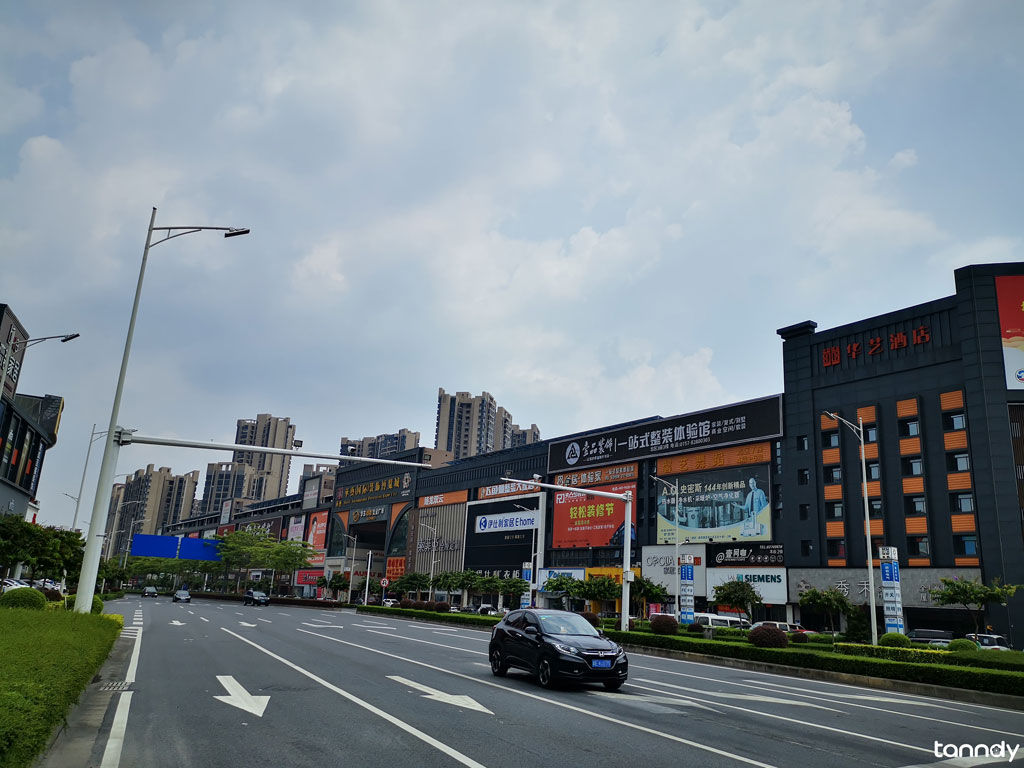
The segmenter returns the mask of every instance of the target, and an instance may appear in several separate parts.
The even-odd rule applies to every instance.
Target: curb
[[[850,673],[814,669],[688,652],[628,644],[622,644],[627,652],[690,661],[712,665],[814,680],[839,683],[881,690],[945,699],[967,703],[978,704],[1020,711],[1024,711],[1024,696],[991,693],[929,684],[857,675]]]

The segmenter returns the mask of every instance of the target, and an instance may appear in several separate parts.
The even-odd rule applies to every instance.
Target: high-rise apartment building
[[[383,458],[393,454],[419,447],[420,433],[411,431],[403,428],[396,433],[381,434],[373,437],[365,437],[359,440],[342,437],[340,441],[340,454],[371,458]]]
[[[206,472],[204,492],[201,507],[202,514],[214,514],[223,511],[225,503],[238,499],[249,501],[261,501],[255,494],[257,471],[252,465],[240,462],[208,463]]]
[[[255,469],[255,478],[249,492],[254,499],[261,500],[279,498],[287,495],[291,459],[287,456],[256,452],[236,451],[233,455],[233,462],[249,465]],[[290,450],[293,446],[295,435],[295,426],[291,424],[289,418],[280,418],[267,414],[260,414],[254,419],[239,419],[237,423],[235,443],[238,444]]]
[[[458,392],[451,396],[439,387],[435,439],[435,447],[453,452],[455,460],[538,441],[540,437],[539,430],[534,424],[529,430],[522,430],[512,422],[511,414],[497,404],[493,396],[486,391],[476,397],[467,392]]]
[[[156,468],[151,464],[144,469],[139,469],[127,477],[124,483],[118,483],[113,486],[107,520],[107,553],[118,553],[127,551],[132,536],[139,534],[158,534],[167,527],[191,516],[199,477],[198,469],[182,475],[174,475],[169,467]]]

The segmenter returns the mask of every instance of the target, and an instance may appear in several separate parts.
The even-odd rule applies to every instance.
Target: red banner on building
[[[556,491],[554,501],[552,547],[557,548],[617,546],[622,544],[624,535],[633,536],[632,531],[625,533],[625,501],[588,495],[582,491]],[[631,490],[634,500],[630,529],[636,524],[636,483],[626,483],[593,488],[592,490],[621,494]]]
[[[392,581],[400,577],[405,574],[406,566],[406,561],[405,557],[388,557],[386,567],[386,578]]]

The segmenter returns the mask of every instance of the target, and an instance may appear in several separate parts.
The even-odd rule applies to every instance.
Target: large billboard
[[[782,433],[782,397],[777,395],[705,411],[658,420],[581,438],[554,441],[549,445],[548,474],[689,451],[780,437]]]
[[[505,515],[537,516],[536,510],[544,506],[544,493],[534,493],[528,496],[515,496],[485,501],[469,502],[466,506],[467,513],[466,520],[465,568],[505,578],[520,577],[523,563],[531,561],[535,547],[543,547],[537,541],[537,528],[524,527],[520,525],[492,525],[490,523],[505,519]]]
[[[679,497],[676,501],[674,490],[659,483],[657,501],[658,522],[657,537],[658,544],[672,544],[676,542],[691,543],[771,541],[770,465],[756,465],[747,467],[713,470],[663,478],[670,486],[678,483]]]
[[[625,528],[625,501],[588,495],[582,491],[555,491],[554,498],[552,537],[552,548],[565,548],[621,546]],[[629,491],[633,493],[632,517],[630,523],[630,538],[635,540],[636,506],[636,483],[624,483],[614,485],[598,486],[589,490],[621,494]]]
[[[1006,384],[1008,389],[1024,389],[1024,276],[998,276],[995,278]]]
[[[328,511],[318,511],[309,514],[309,527],[307,535],[307,540],[315,552],[310,559],[310,564],[322,566],[325,560],[326,544],[327,521]]]
[[[707,568],[706,573],[706,586],[708,599],[713,600],[714,588],[725,584],[731,581],[738,581],[750,583],[759,594],[764,604],[769,605],[785,605],[787,601],[787,569],[780,567],[735,567],[731,568]]]

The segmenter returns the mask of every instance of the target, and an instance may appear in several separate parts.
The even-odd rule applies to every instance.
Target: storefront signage
[[[406,562],[405,557],[388,557],[386,565],[386,578],[393,581],[405,574],[406,568]]]
[[[712,566],[745,565],[776,565],[780,566],[784,564],[784,549],[783,544],[733,544],[708,544],[708,558]]]
[[[478,500],[487,500],[506,496],[535,493],[538,491],[537,487],[526,483],[514,482],[509,483],[504,483],[482,487],[478,489],[477,496]]]
[[[740,581],[748,583],[760,594],[763,603],[770,605],[784,605],[787,601],[787,572],[785,568],[766,568],[735,567],[731,568],[706,568],[706,584],[709,600],[714,593],[714,587],[722,585],[732,581]]]
[[[547,471],[551,474],[654,456],[659,456],[780,437],[782,432],[781,394],[719,408],[650,422],[587,437],[552,442],[549,447]]]
[[[323,576],[324,572],[321,570],[299,570],[296,574],[296,585],[316,585],[317,579]]]
[[[518,511],[508,513],[479,515],[476,519],[476,527],[477,533],[490,533],[513,530],[531,530],[538,527],[539,514],[535,512]]]
[[[552,547],[557,548],[621,546],[625,527],[625,501],[588,495],[581,491],[555,491],[552,533]],[[626,483],[597,487],[592,490],[618,494],[633,493],[632,516],[630,523],[631,539],[635,541],[636,501],[636,483]]]
[[[536,536],[535,529],[528,527],[492,527],[488,522],[483,530],[479,517],[497,520],[509,514],[539,519],[539,514],[530,510],[519,510],[518,506],[536,506],[543,508],[543,494],[538,494],[534,491],[535,496],[526,501],[523,497],[501,498],[490,501],[468,502],[465,526],[466,533],[464,567],[488,575],[492,573],[499,575],[514,572],[518,577],[523,562],[532,559]]]
[[[217,536],[222,536],[235,531],[236,526],[233,524],[219,526],[216,530]]]
[[[686,556],[693,558],[694,580],[694,594],[699,597],[705,596],[706,579],[705,568],[706,564],[705,545],[695,545],[691,544],[678,546],[679,562],[676,561],[676,547],[663,545],[642,547],[641,561],[643,577],[664,587],[674,600],[675,586],[673,577]]]
[[[638,476],[638,465],[635,461],[631,463],[576,472],[561,473],[555,476],[552,484],[566,486],[587,486],[610,483],[615,483],[630,480],[636,480]]]
[[[586,572],[584,568],[543,568],[539,570],[538,581],[540,591],[545,591],[545,587],[548,580],[560,576],[567,576],[580,581],[584,580]]]
[[[389,507],[385,506],[376,506],[378,507],[355,509],[350,512],[350,522],[352,525],[376,522],[387,519]]]
[[[288,539],[292,541],[301,541],[303,536],[305,519],[303,515],[292,516],[288,531]]]
[[[421,496],[417,502],[417,507],[422,509],[450,504],[464,503],[468,501],[468,490]]]
[[[282,519],[279,517],[266,520],[239,523],[239,528],[248,532],[264,531],[275,541],[280,538],[281,526]]]
[[[755,464],[768,464],[771,460],[771,442],[762,442],[746,445],[729,447],[708,451],[704,451],[663,458],[657,461],[657,475],[664,477],[680,474]]]
[[[801,595],[808,589],[828,590],[833,587],[855,604],[862,605],[868,602],[869,592],[866,568],[841,568],[789,569],[790,597],[789,602],[798,603]],[[900,591],[902,606],[917,608],[923,607],[954,610],[954,607],[936,605],[931,596],[931,590],[941,588],[941,578],[954,578],[968,580],[981,580],[980,568],[900,568]],[[876,590],[876,603],[884,602],[884,588],[882,584],[880,569],[876,568],[874,578]]]
[[[377,501],[397,501],[403,499],[411,499],[413,494],[414,475],[411,471],[399,475],[355,484],[341,486],[339,491],[336,486],[336,498],[335,507],[349,509],[358,504]]]
[[[658,524],[657,539],[660,544],[675,543],[677,535],[680,541],[693,543],[746,542],[771,541],[770,468],[767,464],[748,467],[699,472],[664,478],[668,484],[674,486],[678,481],[679,499],[675,499],[675,489],[659,483],[657,499]]]

